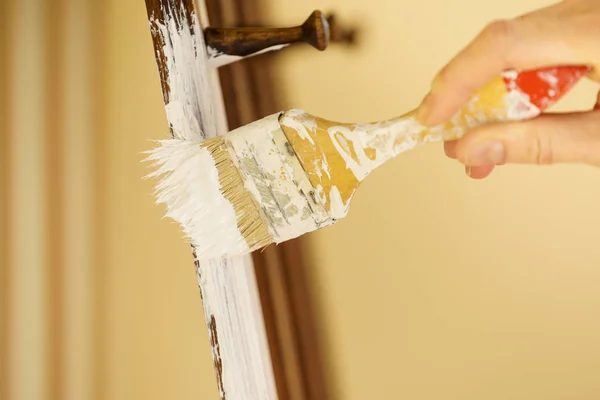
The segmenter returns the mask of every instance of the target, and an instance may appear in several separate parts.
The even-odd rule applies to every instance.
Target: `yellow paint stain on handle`
[[[326,211],[332,211],[331,194],[332,188],[338,188],[343,204],[346,206],[360,183],[352,171],[348,168],[344,159],[339,153],[328,132],[320,126],[313,130],[306,129],[313,142],[305,137],[305,132],[300,133],[293,127],[281,125],[298,158],[317,193],[323,201]]]
[[[503,78],[499,76],[475,93],[467,104],[449,121],[440,126],[430,129],[420,125],[414,119],[415,110],[387,121],[364,124],[339,123],[308,114],[296,111],[284,114],[280,121],[281,127],[317,193],[322,200],[327,211],[343,215],[360,182],[375,165],[381,165],[381,160],[393,157],[394,151],[388,150],[399,148],[407,141],[417,144],[459,138],[467,128],[473,126],[475,122],[504,120],[506,118],[505,97],[507,91]],[[410,125],[401,123],[411,120]],[[342,204],[333,204],[340,199]],[[359,153],[365,155],[359,158]],[[354,171],[359,171],[358,177]]]

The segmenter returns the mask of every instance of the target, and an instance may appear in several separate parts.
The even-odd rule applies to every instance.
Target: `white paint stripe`
[[[263,319],[260,300],[257,290],[252,258],[248,255],[224,260],[201,260],[198,264],[199,285],[203,293],[203,305],[207,326],[210,326],[212,317],[217,321],[217,331],[219,335],[223,386],[228,400],[258,399],[271,400],[278,399]],[[168,116],[180,124],[176,133],[179,137],[198,141],[205,137],[209,138],[227,132],[227,123],[217,69],[209,68],[202,37],[198,35],[191,44],[197,46],[197,52],[202,56],[194,59],[189,49],[180,51],[177,65],[171,61],[168,68],[173,68],[176,75],[181,81],[171,86],[175,100],[180,101],[179,112],[185,114],[181,117],[170,112]],[[196,0],[201,26],[208,26],[205,1]],[[188,39],[174,34],[172,40],[174,48],[179,48]],[[164,37],[174,25],[168,22],[166,27],[160,27],[160,32]],[[199,127],[193,121],[200,118],[203,122],[204,132],[194,131]],[[200,26],[194,16],[195,32],[201,32]],[[182,104],[193,105],[183,108]]]
[[[209,66],[212,68],[217,68],[248,58],[252,57],[269,52],[276,51],[280,50],[290,45],[288,44],[278,45],[272,46],[254,53],[244,56],[229,55],[222,53],[215,49],[208,47],[207,52],[209,57],[208,60]]]
[[[176,21],[172,19],[162,24],[155,20],[151,20],[152,29],[157,29],[162,37],[171,37],[170,46],[164,46],[163,49],[169,71],[168,82],[170,89],[170,97],[169,102],[166,106],[167,117],[177,138],[196,140],[204,138],[202,127],[206,127],[209,121],[221,123],[215,116],[217,110],[212,95],[214,88],[211,82],[212,76],[206,67],[207,57],[206,50],[202,40],[197,40],[191,33],[186,18],[178,20],[183,26],[178,30]],[[191,23],[199,29],[195,14]],[[189,52],[192,48],[196,48],[196,52]]]
[[[11,238],[13,245],[10,263],[10,303],[12,307],[8,326],[11,350],[7,373],[11,391],[9,397],[13,399],[45,399],[48,391],[48,373],[47,369],[48,353],[47,287],[46,216],[45,145],[44,109],[45,101],[44,51],[46,2],[39,0],[15,0],[13,20],[15,29],[12,33],[14,54],[12,99],[14,112],[11,129],[12,182],[10,191],[13,219]]]
[[[204,304],[207,315],[213,315],[217,322],[218,344],[218,352],[223,365],[222,379],[227,399],[237,400],[256,399],[275,400],[277,397],[271,370],[271,359],[269,354],[265,328],[260,308],[254,308],[259,295],[256,285],[251,256],[247,254],[220,261],[212,260],[203,262],[202,273],[198,277],[199,286],[203,289]]]

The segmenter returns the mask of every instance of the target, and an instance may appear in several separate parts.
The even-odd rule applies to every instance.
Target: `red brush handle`
[[[543,111],[558,101],[563,96],[584,76],[592,69],[588,66],[561,66],[557,67],[551,67],[503,74],[504,81],[508,90],[518,90],[528,95],[531,103],[537,107],[540,111]]]

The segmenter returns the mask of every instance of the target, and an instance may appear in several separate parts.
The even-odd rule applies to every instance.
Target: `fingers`
[[[579,162],[600,166],[600,91],[598,91],[592,111],[566,114],[546,114],[535,120],[517,123],[486,126],[472,130],[459,140],[448,141],[444,143],[444,152],[449,158],[456,159],[465,164],[465,173],[473,179],[481,179],[490,175],[495,166],[511,163],[544,164],[563,162]]]
[[[507,67],[507,53],[514,43],[514,35],[511,21],[499,21],[489,25],[464,49],[453,58],[437,75],[432,83],[431,90],[421,103],[418,112],[417,117],[423,124],[431,126],[441,122],[456,112],[471,96],[474,92],[500,73]]]
[[[457,140],[451,140],[453,141],[448,141],[444,142],[444,151],[445,153],[449,158],[456,159],[456,152]]]
[[[550,66],[583,62],[578,53],[571,51],[572,43],[565,42],[566,35],[561,30],[563,25],[559,21],[559,13],[556,8],[565,6],[560,4],[513,20],[495,22],[489,25],[467,46],[452,59],[436,76],[429,92],[420,105],[417,114],[418,120],[425,125],[430,126],[439,124],[447,120],[461,108],[478,89],[507,69],[530,69]]]
[[[474,179],[481,179],[485,178],[490,175],[496,165],[491,164],[489,165],[479,166],[475,166],[465,165],[465,173],[470,177]],[[446,155],[450,158],[455,159],[457,158],[456,151],[458,141],[449,141],[444,143],[444,150]]]
[[[454,157],[462,163],[468,166],[489,168],[490,165],[501,165],[505,163],[536,164],[571,163],[583,163],[600,166],[600,111],[551,115],[545,115],[529,121],[484,126],[473,129],[457,142],[446,144],[446,154]],[[474,169],[470,170],[472,177]]]
[[[465,171],[468,176],[474,179],[483,179],[490,175],[493,170],[496,167],[493,165],[487,165],[485,166],[479,166],[475,167],[469,166],[465,166]]]

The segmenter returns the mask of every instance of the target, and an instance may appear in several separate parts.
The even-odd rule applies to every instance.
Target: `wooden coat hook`
[[[301,26],[278,28],[256,27],[223,28],[209,27],[204,30],[204,35],[209,53],[214,53],[213,57],[221,55],[244,57],[272,50],[276,50],[284,46],[299,42],[304,42],[321,51],[327,48],[330,38],[330,31],[329,24],[324,14],[316,9]]]

